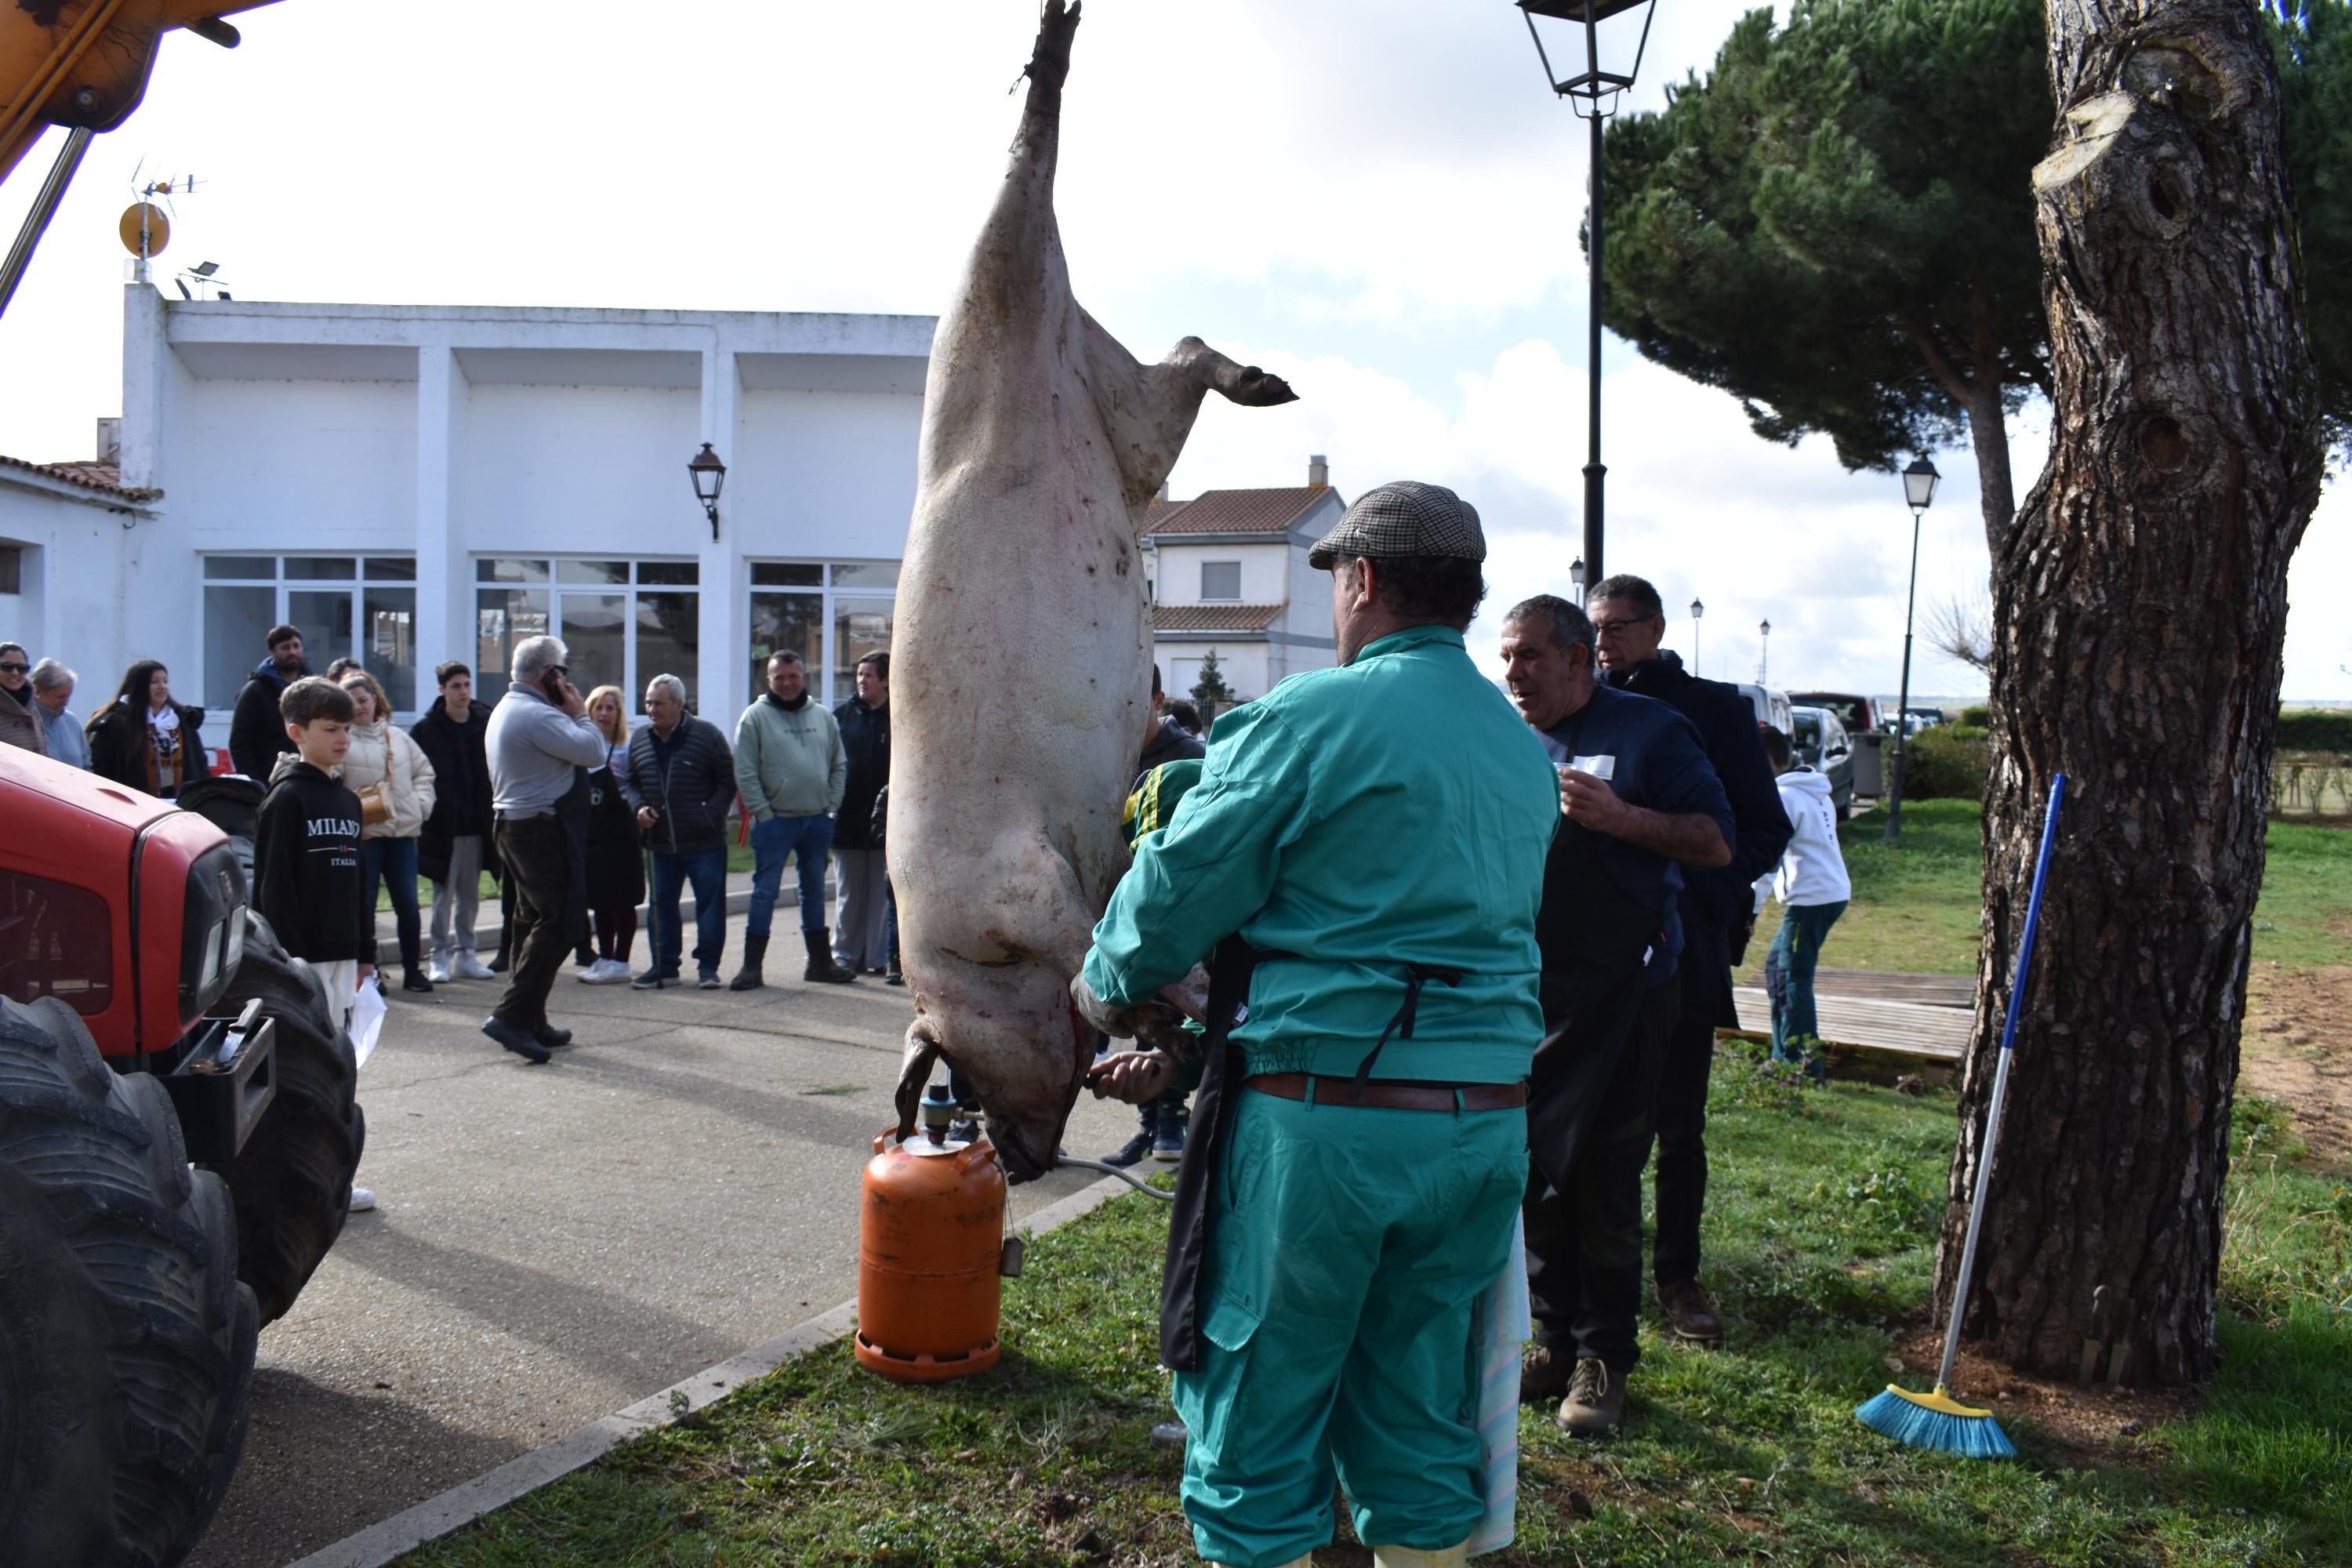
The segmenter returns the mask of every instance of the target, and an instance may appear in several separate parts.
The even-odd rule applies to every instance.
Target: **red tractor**
[[[316,977],[247,907],[247,876],[232,837],[205,816],[8,746],[0,752],[0,1559],[10,1564],[168,1565],[192,1550],[226,1491],[241,1450],[258,1329],[285,1313],[341,1230],[364,1135],[352,1049]],[[220,780],[214,810],[235,828],[258,801],[255,785]]]

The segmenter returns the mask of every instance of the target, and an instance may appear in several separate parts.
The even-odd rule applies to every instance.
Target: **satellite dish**
[[[151,203],[140,202],[125,209],[119,223],[119,234],[127,250],[136,257],[152,257],[159,255],[166,248],[170,236],[170,222],[164,212]],[[143,221],[145,246],[142,247]]]

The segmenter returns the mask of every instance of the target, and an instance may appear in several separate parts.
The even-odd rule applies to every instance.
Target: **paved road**
[[[382,1046],[361,1075],[370,1135],[360,1179],[381,1195],[378,1212],[355,1216],[291,1313],[263,1332],[245,1460],[194,1568],[265,1568],[286,1563],[739,1352],[854,1295],[857,1185],[875,1132],[887,1123],[909,1000],[871,977],[842,988],[787,980],[750,994],[583,986],[565,973],[553,997],[553,1017],[581,1041],[549,1067],[528,1067],[477,1033],[495,987],[457,982],[415,999],[395,992]],[[1071,1152],[1096,1156],[1131,1131],[1133,1112],[1084,1097],[1071,1124]],[[1015,1215],[1029,1213],[1097,1179],[1072,1170],[1014,1190]],[[740,920],[730,921],[730,971]]]

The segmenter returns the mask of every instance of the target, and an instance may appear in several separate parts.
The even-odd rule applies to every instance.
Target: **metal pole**
[[[1701,647],[1701,630],[1699,619],[1694,618],[1693,634],[1693,674],[1695,678],[1702,674],[1703,667],[1700,651]]]
[[[77,127],[69,132],[47,179],[37,194],[15,242],[0,268],[0,314],[4,314],[19,285],[38,244],[62,200],[94,133],[89,129]]]
[[[1601,375],[1603,218],[1603,117],[1600,112],[1600,100],[1595,97],[1591,119],[1590,231],[1589,411],[1589,457],[1584,470],[1583,556],[1587,565],[1586,584],[1598,584],[1606,575],[1603,563],[1604,467],[1601,458]]]
[[[1885,838],[1891,845],[1898,837],[1904,763],[1907,750],[1907,692],[1913,638],[1913,612],[1916,602],[1916,584],[1921,510],[1914,509],[1915,531],[1910,574],[1910,584],[1906,599],[1906,616],[1900,691],[1894,738],[1896,747],[1892,768],[1889,812]]]

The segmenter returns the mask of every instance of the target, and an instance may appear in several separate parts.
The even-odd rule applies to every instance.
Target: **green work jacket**
[[[1526,1077],[1542,1030],[1535,927],[1546,857],[1560,814],[1555,773],[1533,731],[1468,658],[1460,632],[1424,625],[1372,642],[1347,667],[1297,675],[1218,721],[1199,784],[1184,795],[1167,827],[1140,837],[1135,860],[1095,931],[1084,973],[1097,995],[1118,1005],[1147,1000],[1235,931],[1259,950],[1295,955],[1261,962],[1251,986],[1248,1020],[1233,1033],[1253,1071],[1350,1076],[1402,1004],[1411,963],[1464,972],[1460,984],[1424,987],[1412,1039],[1390,1038],[1374,1068],[1376,1078],[1502,1083]]]

